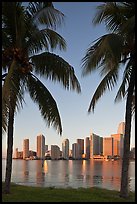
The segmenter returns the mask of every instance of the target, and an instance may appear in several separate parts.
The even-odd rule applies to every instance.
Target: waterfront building
[[[77,139],[78,149],[78,158],[81,159],[83,154],[84,154],[84,139]]]
[[[125,132],[125,122],[121,122],[121,124],[120,122],[117,130],[117,134],[123,134],[124,136]]]
[[[114,140],[113,147],[113,154],[116,155],[120,156],[121,159],[123,156],[123,151],[124,139],[123,134],[111,134],[111,138],[112,136]]]
[[[90,158],[93,158],[95,154],[96,155],[102,155],[103,151],[103,138],[100,136],[93,133],[90,133]]]
[[[29,156],[32,157],[36,157],[36,151],[34,151],[30,150],[29,152]]]
[[[16,148],[15,151],[15,157],[17,160],[18,156],[18,148]]]
[[[103,155],[106,156],[112,157],[113,155],[113,137],[104,137],[103,140]]]
[[[44,159],[45,157],[45,139],[44,135],[41,134],[37,136],[37,157],[40,159]]]
[[[90,142],[89,137],[86,137],[85,140],[85,151],[86,157],[85,155],[86,159],[90,159]]]
[[[78,143],[73,143],[72,146],[72,158],[74,159],[78,159],[79,157],[79,150],[78,145],[79,147]]]
[[[23,159],[25,159],[29,157],[29,139],[24,139],[23,142]]]
[[[56,159],[60,159],[60,148],[56,145],[51,145],[51,159],[55,160]]]
[[[65,159],[69,159],[69,141],[70,140],[66,139],[62,142],[62,157]]]
[[[20,159],[23,159],[23,151],[18,151],[18,157],[16,158]]]

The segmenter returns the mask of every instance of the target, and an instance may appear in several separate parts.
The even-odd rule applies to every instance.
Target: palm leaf
[[[131,11],[128,6],[126,6],[122,3],[124,2],[108,2],[106,5],[106,3],[102,5],[97,7],[97,11],[95,16],[93,20],[94,25],[95,25],[104,21],[107,29],[112,31],[113,32],[117,32],[121,29],[121,25],[122,27],[124,22],[125,24],[126,19],[131,15]]]
[[[88,74],[92,71],[96,70],[96,68],[100,68],[101,70],[102,75],[105,74],[114,67],[118,66],[119,62],[121,58],[121,54],[123,49],[123,38],[119,35],[113,33],[111,34],[107,34],[94,41],[95,42],[87,51],[85,56],[82,60],[82,69],[83,67],[82,75],[84,76]]]
[[[118,66],[116,69],[109,71],[106,75],[102,80],[96,90],[93,96],[89,106],[88,112],[92,111],[91,110],[91,108],[94,113],[94,111],[95,105],[99,99],[104,93],[107,89],[111,90],[117,83],[118,75]]]
[[[39,109],[41,112],[41,114],[46,121],[48,125],[48,126],[52,125],[57,129],[60,134],[62,134],[62,130],[61,121],[58,110],[56,103],[54,99],[48,90],[39,79],[35,76],[31,74],[32,75],[28,75],[27,82],[28,89],[30,96],[34,102],[38,104],[39,108]]]
[[[44,24],[48,26],[46,27],[50,27],[56,29],[56,27],[61,25],[63,21],[64,17],[64,14],[59,11],[56,9],[54,7],[52,3],[53,2],[30,2],[27,8],[28,8],[28,12],[31,16],[32,20],[38,25],[40,24]]]
[[[130,59],[129,62],[128,62],[123,75],[123,79],[119,89],[115,98],[115,102],[117,102],[125,97],[127,93],[127,89],[129,84],[131,74],[132,66],[132,62]]]
[[[57,81],[61,83],[65,89],[75,90],[79,93],[81,91],[79,82],[78,81],[75,75],[73,67],[66,62],[65,60],[58,56],[54,54],[50,53],[46,52],[48,53],[44,53],[31,57],[32,64],[34,64],[34,71],[35,73],[45,77],[53,81]]]
[[[37,53],[44,50],[48,51],[51,47],[52,50],[58,47],[61,50],[65,50],[66,48],[66,43],[63,37],[62,37],[56,32],[52,30],[48,29],[39,30],[34,28],[35,29],[31,29],[31,31],[29,39],[27,43],[26,42],[26,47],[31,55],[35,53]]]
[[[14,62],[12,63],[8,73],[5,78],[4,83],[2,89],[2,124],[4,131],[6,126],[7,128],[8,114],[9,109],[13,109],[14,111],[15,112],[21,108],[23,107],[23,102],[25,102],[23,97],[24,93],[24,77],[20,75],[20,74],[17,70],[17,63],[16,61],[12,61]]]

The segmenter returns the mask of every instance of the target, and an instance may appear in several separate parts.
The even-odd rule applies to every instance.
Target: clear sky
[[[53,96],[57,103],[61,118],[63,130],[62,136],[58,135],[56,130],[52,126],[48,128],[41,115],[37,105],[33,103],[33,102],[27,94],[25,96],[25,101],[24,108],[15,116],[14,139],[13,151],[15,152],[15,148],[19,148],[21,152],[23,148],[23,139],[29,138],[30,142],[30,149],[36,151],[36,136],[41,132],[45,137],[45,141],[49,146],[49,150],[51,144],[56,144],[62,149],[62,141],[67,138],[70,140],[70,150],[72,147],[72,143],[76,142],[77,138],[85,139],[89,135],[91,131],[103,137],[108,136],[112,134],[117,133],[117,129],[120,122],[124,121],[125,115],[125,100],[118,103],[113,103],[118,89],[118,85],[113,91],[107,91],[98,102],[95,107],[95,112],[88,114],[87,110],[91,99],[101,79],[98,71],[82,78],[82,75],[81,61],[92,42],[102,35],[106,33],[105,26],[101,24],[102,25],[93,26],[92,21],[96,11],[96,6],[101,4],[101,2],[54,2],[54,7],[64,13],[65,17],[65,22],[60,29],[57,30],[65,39],[67,43],[67,52],[55,50],[54,53],[65,59],[70,64],[74,67],[75,73],[81,85],[82,93],[80,94],[73,91],[66,91],[60,84],[51,82],[44,79],[41,79]],[[131,147],[135,146],[135,120],[132,119],[131,143]],[[6,148],[6,135],[3,135],[2,140],[2,152],[5,156]],[[119,80],[120,82],[121,76]]]

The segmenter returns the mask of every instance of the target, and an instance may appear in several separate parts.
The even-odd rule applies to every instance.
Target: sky
[[[72,144],[75,143],[78,138],[83,139],[90,135],[91,130],[94,133],[103,137],[108,137],[112,134],[117,133],[117,129],[120,122],[124,121],[125,115],[125,101],[121,101],[115,104],[114,101],[120,82],[122,75],[122,71],[117,85],[112,91],[106,91],[105,93],[96,104],[94,113],[88,114],[88,108],[92,97],[101,80],[99,73],[97,71],[82,78],[82,66],[81,61],[92,42],[104,34],[108,33],[103,23],[94,27],[92,20],[95,15],[97,5],[103,4],[100,2],[53,2],[54,7],[62,12],[65,16],[65,23],[56,31],[67,41],[67,51],[62,51],[56,50],[53,52],[61,57],[74,67],[75,73],[80,83],[82,92],[79,94],[74,91],[66,91],[59,83],[55,83],[39,78],[45,85],[48,89],[56,101],[61,118],[63,132],[61,137],[51,125],[50,129],[46,124],[41,115],[37,104],[33,103],[28,94],[25,94],[25,103],[23,108],[17,113],[15,117],[13,147],[13,153],[15,153],[15,148],[18,148],[19,152],[23,150],[23,140],[28,138],[30,149],[36,151],[36,138],[38,134],[43,134],[45,137],[45,142],[50,150],[52,144],[57,145],[62,149],[62,141],[68,137],[70,144],[70,149],[72,148]],[[132,119],[131,140],[131,147],[135,147],[135,118]],[[2,152],[3,158],[6,154],[7,142],[7,135],[6,134],[2,136]]]

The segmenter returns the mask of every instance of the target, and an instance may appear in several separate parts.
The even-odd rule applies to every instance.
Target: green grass
[[[135,202],[135,193],[131,192],[130,193],[129,198],[125,199],[119,197],[119,192],[117,191],[108,190],[99,188],[91,187],[93,188],[84,188],[72,189],[74,188],[61,189],[49,187],[50,188],[38,187],[32,187],[17,185],[12,183],[11,186],[11,193],[9,194],[2,194],[2,202]],[[2,184],[2,188],[3,186],[5,184]]]

